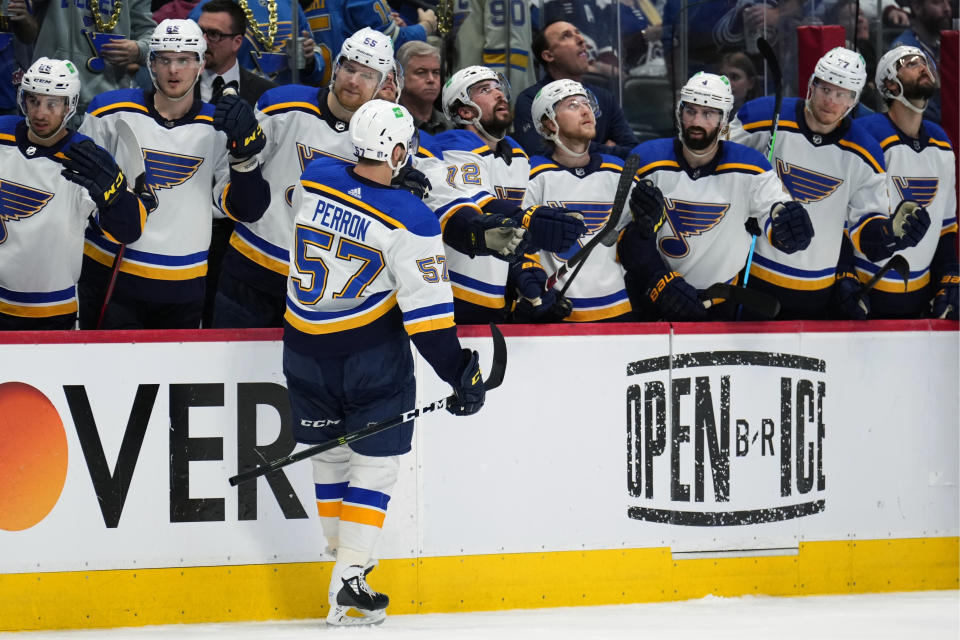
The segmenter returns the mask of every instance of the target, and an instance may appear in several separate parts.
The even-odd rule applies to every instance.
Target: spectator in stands
[[[904,45],[916,47],[924,51],[925,55],[938,66],[940,62],[940,31],[951,29],[952,10],[949,0],[910,0],[910,27],[897,37],[891,45],[891,49]],[[925,113],[925,118],[936,123],[940,123],[941,117],[940,93],[939,88],[928,104]],[[939,77],[938,69],[932,69],[934,76]]]
[[[620,44],[623,72],[632,76],[665,76],[666,70],[661,39],[663,30],[661,17],[651,0],[620,0],[619,6]]]
[[[561,21],[569,23],[581,30],[581,35],[587,43],[591,65],[588,72],[614,76],[618,74],[617,52],[614,48],[617,23],[616,8],[612,3],[595,0],[545,0],[543,7],[543,20],[544,28],[553,22]]]
[[[862,93],[860,101],[853,114],[854,118],[865,116],[880,109],[881,101],[874,82],[876,67],[877,56],[870,30],[870,23],[866,14],[862,10],[858,11],[857,0],[840,0],[830,8],[826,15],[826,24],[836,24],[844,27],[847,35],[845,47],[858,51],[865,59],[867,72],[867,82]]]
[[[21,76],[29,66],[32,59],[32,45],[37,36],[38,24],[24,0],[9,0],[6,16],[0,16],[0,115],[18,115],[17,92]]]
[[[158,23],[165,19],[184,19],[188,17],[197,4],[199,0],[169,0],[157,9],[153,14],[154,21]]]
[[[560,21],[547,24],[543,30],[535,35],[533,45],[534,56],[544,69],[544,76],[538,83],[524,90],[516,100],[514,127],[515,137],[529,155],[547,153],[540,135],[535,130],[531,112],[534,98],[541,89],[552,81],[560,79],[570,79],[581,83],[594,94],[600,109],[596,124],[596,137],[590,147],[590,152],[601,152],[624,157],[638,141],[614,95],[601,87],[583,82],[583,77],[588,71],[586,42],[576,26],[568,22]]]
[[[451,124],[439,110],[435,108],[434,104],[441,91],[440,53],[437,48],[424,42],[412,41],[401,46],[397,53],[397,59],[403,70],[404,86],[399,102],[411,113],[417,128],[429,134],[434,135],[451,128]]]
[[[35,8],[41,20],[33,57],[47,57],[75,61],[81,77],[81,92],[74,122],[78,124],[87,105],[93,97],[107,91],[137,86],[128,66],[145,64],[150,37],[156,25],[152,18],[149,0],[132,0],[108,3],[97,0],[35,0]],[[94,32],[115,34],[124,37],[105,43],[98,55],[90,41]],[[91,71],[101,66],[103,71]]]
[[[757,75],[756,68],[751,59],[746,54],[739,52],[732,52],[724,55],[719,66],[719,74],[728,78],[734,99],[733,113],[736,113],[745,102],[758,96],[757,85]]]

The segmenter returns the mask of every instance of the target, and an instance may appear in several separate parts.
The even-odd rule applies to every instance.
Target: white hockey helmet
[[[392,39],[385,34],[369,27],[364,27],[351,35],[343,42],[331,77],[329,87],[333,89],[338,69],[344,60],[352,61],[370,68],[380,73],[380,79],[374,95],[378,93],[388,73],[394,69],[394,53]]]
[[[394,103],[398,103],[404,86],[404,74],[402,66],[400,65],[398,61],[394,60],[394,68],[388,73],[388,77],[381,84],[380,92],[382,91],[388,81],[390,74],[392,74],[396,97],[393,101]]]
[[[721,132],[728,125],[734,101],[729,79],[725,76],[700,71],[693,75],[682,88],[676,107],[677,125],[682,136],[681,116],[682,108],[685,103],[701,105],[719,110],[722,114],[719,127]]]
[[[155,28],[149,42],[149,51],[151,58],[158,52],[192,52],[197,54],[199,60],[202,60],[207,47],[205,37],[197,23],[189,19],[165,19]]]
[[[510,84],[503,75],[487,67],[475,65],[467,67],[458,71],[449,78],[443,87],[441,100],[444,114],[450,121],[463,125],[472,124],[476,126],[481,116],[480,109],[471,99],[469,91],[472,86],[483,81],[492,80],[498,83],[507,101],[510,101]],[[460,104],[476,109],[478,115],[471,121],[464,120],[458,113]]]
[[[921,49],[913,46],[901,45],[890,50],[881,57],[876,67],[875,81],[877,89],[886,100],[897,100],[915,112],[922,113],[926,107],[926,103],[921,107],[917,107],[904,97],[904,89],[898,75],[903,59],[918,56],[925,60],[926,72],[935,86],[937,81],[934,71],[934,65]],[[894,95],[886,85],[887,81],[895,83],[899,88],[898,94]]]
[[[858,53],[842,47],[835,47],[819,59],[808,82],[808,98],[810,89],[816,79],[824,81],[851,91],[855,93],[854,106],[858,100],[867,79],[865,59]]]
[[[551,82],[543,87],[535,96],[532,106],[532,116],[535,129],[539,135],[550,140],[556,136],[556,132],[551,132],[543,126],[544,117],[556,125],[556,105],[567,97],[580,95],[586,98],[595,116],[599,116],[600,110],[596,98],[592,92],[580,83],[570,79],[562,79]]]
[[[78,71],[71,61],[41,57],[32,64],[22,77],[18,93],[18,103],[25,116],[27,112],[24,93],[29,93],[54,96],[60,96],[66,98],[68,108],[60,127],[53,135],[57,134],[67,123],[76,111],[78,104],[81,87],[81,81]]]
[[[354,147],[354,152],[357,157],[387,163],[395,176],[404,164],[405,160],[395,166],[392,160],[392,154],[398,144],[408,153],[418,148],[418,137],[413,118],[405,107],[380,99],[372,99],[359,107],[352,117],[349,131]]]

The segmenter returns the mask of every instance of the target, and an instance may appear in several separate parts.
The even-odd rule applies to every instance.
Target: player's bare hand
[[[129,39],[122,39],[110,41],[104,44],[101,50],[101,57],[106,61],[112,64],[119,65],[124,65],[138,62],[140,55],[140,50],[137,42]]]
[[[17,22],[29,19],[31,16],[26,4],[25,0],[10,0],[8,4],[8,11],[7,16],[10,21]]]

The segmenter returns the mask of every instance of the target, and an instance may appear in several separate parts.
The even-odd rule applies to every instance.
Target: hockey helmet
[[[922,113],[926,107],[926,103],[921,107],[917,107],[904,97],[904,89],[898,75],[901,65],[916,56],[922,59],[925,65],[925,71],[933,83],[937,82],[934,70],[934,65],[922,50],[914,46],[901,45],[890,50],[882,56],[877,65],[875,79],[877,89],[886,100],[898,100],[910,109],[918,113]],[[899,87],[899,91],[895,96],[886,85],[887,81],[895,83]]]
[[[842,47],[835,47],[819,59],[808,82],[808,96],[814,81],[818,79],[851,91],[855,93],[854,104],[858,101],[862,90],[866,82],[867,77],[865,60],[860,54]]]
[[[191,52],[197,54],[198,59],[202,60],[207,47],[205,38],[199,26],[193,20],[185,19],[165,19],[155,28],[149,42],[149,50],[151,58],[158,52]]]
[[[378,72],[380,77],[376,90],[373,95],[379,92],[389,72],[394,70],[394,52],[391,38],[383,33],[369,27],[365,27],[350,35],[342,44],[330,82],[330,89],[334,87],[337,72],[342,64],[346,60],[352,61],[370,68]]]
[[[41,57],[32,64],[22,77],[18,93],[18,103],[25,116],[27,114],[25,95],[27,93],[65,97],[67,104],[67,110],[60,127],[53,135],[57,134],[66,124],[74,114],[78,105],[81,86],[80,76],[76,68],[71,61]]]
[[[392,158],[393,151],[398,144],[409,154],[411,149],[416,150],[419,146],[417,130],[412,117],[405,107],[381,99],[373,99],[360,106],[352,117],[349,131],[354,147],[354,152],[357,157],[387,163],[395,176],[406,161],[394,166]]]
[[[695,104],[712,108],[721,112],[720,129],[721,131],[727,126],[733,106],[734,100],[729,80],[726,76],[703,72],[697,72],[686,83],[682,88],[676,108],[678,127],[680,127],[682,108],[685,103]]]
[[[586,98],[595,116],[599,116],[600,112],[597,100],[594,94],[580,83],[569,79],[562,79],[551,82],[543,87],[535,96],[532,107],[532,116],[535,129],[543,138],[552,139],[556,136],[556,132],[549,131],[543,124],[543,119],[546,118],[556,126],[556,106],[567,97],[580,95]]]
[[[503,75],[487,67],[474,65],[460,70],[450,77],[444,85],[441,98],[444,115],[451,121],[461,125],[472,124],[476,126],[479,122],[480,116],[480,109],[473,101],[470,96],[470,88],[480,82],[491,80],[497,82],[506,100],[510,101],[510,84]],[[464,119],[457,113],[461,104],[477,110],[477,115],[471,122]]]

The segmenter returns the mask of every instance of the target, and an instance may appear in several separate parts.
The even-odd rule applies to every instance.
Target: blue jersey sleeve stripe
[[[404,322],[418,320],[423,318],[453,313],[454,308],[452,303],[441,303],[404,312],[403,315]]]

